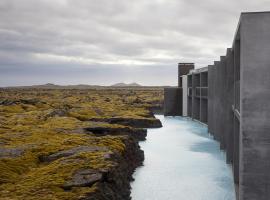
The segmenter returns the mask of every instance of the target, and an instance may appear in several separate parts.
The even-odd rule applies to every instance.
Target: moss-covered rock
[[[162,104],[162,91],[142,90],[131,91],[127,90],[43,90],[27,89],[23,90],[11,89],[10,90],[0,90],[0,199],[9,200],[18,200],[25,199],[30,200],[57,199],[61,200],[84,199],[129,199],[130,191],[129,183],[132,178],[132,174],[135,168],[143,162],[143,154],[137,141],[145,139],[146,131],[137,127],[160,127],[149,108],[158,104]]]

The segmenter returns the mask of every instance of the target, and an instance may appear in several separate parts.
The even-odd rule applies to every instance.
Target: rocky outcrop
[[[144,154],[140,147],[135,139],[128,137],[125,142],[126,149],[123,155],[115,154],[112,159],[115,161],[116,165],[107,171],[103,172],[101,177],[98,172],[95,176],[89,176],[88,182],[95,182],[97,185],[97,189],[95,193],[92,193],[88,196],[81,199],[82,200],[127,200],[131,199],[130,194],[130,181],[133,181],[132,175],[135,170],[138,166],[142,165],[144,158]],[[101,178],[96,182],[94,181],[98,178]],[[84,179],[81,183],[86,182]],[[79,176],[75,174],[74,176]]]
[[[54,90],[46,88],[35,89],[31,88],[15,89],[0,89],[0,130],[1,134],[0,143],[0,199],[30,199],[34,200],[47,199],[59,199],[126,200],[130,199],[130,183],[133,171],[142,164],[144,156],[137,142],[146,138],[146,128],[162,127],[160,121],[154,118],[153,112],[148,111],[153,106],[158,105],[163,95],[163,89],[159,88],[147,89],[143,88],[136,90],[131,89],[123,90],[107,89],[101,90],[94,88],[90,90],[68,90]]]
[[[90,169],[82,169],[78,171],[73,175],[72,180],[69,181],[63,185],[63,187],[65,190],[69,190],[73,187],[84,187],[91,186],[95,183],[97,182],[101,182],[103,178],[103,174],[96,170]]]
[[[24,152],[24,150],[20,148],[0,148],[0,158],[13,158],[21,156]]]
[[[157,114],[163,115],[164,113],[164,109],[163,111],[164,107],[163,109],[163,104],[158,104],[160,105],[157,105],[149,107],[150,112],[151,110],[152,115]]]
[[[45,119],[49,119],[48,118],[57,116],[61,117],[66,116],[67,112],[68,112],[67,109],[56,109],[52,111],[46,115],[45,114]]]
[[[17,104],[23,104],[36,105],[38,103],[45,103],[41,101],[40,101],[37,99],[21,99],[15,100],[3,99],[5,100],[0,100],[0,105],[4,105],[7,106]]]
[[[147,135],[147,130],[145,129],[136,128],[122,127],[111,127],[97,126],[94,126],[83,129],[94,134],[97,136],[112,135],[128,135],[140,141],[146,140],[145,139]]]
[[[158,128],[162,127],[162,125],[159,119],[153,118],[134,118],[118,117],[114,117],[112,118],[94,118],[90,119],[91,121],[104,122],[110,123],[113,124],[117,124],[134,127],[135,128]]]
[[[103,146],[81,146],[61,151],[45,156],[40,157],[39,160],[45,164],[49,164],[61,158],[60,163],[66,164],[70,160],[74,161],[74,156],[78,155],[81,153],[103,152],[103,158],[112,164],[105,168],[92,168],[91,165],[77,169],[70,178],[70,180],[67,180],[61,187],[68,192],[77,187],[91,187],[95,185],[96,190],[79,199],[82,200],[130,200],[130,182],[133,180],[132,175],[136,168],[143,164],[144,156],[144,152],[141,150],[137,140],[134,138],[127,135],[121,138],[125,148],[121,151],[112,151],[108,148]]]
[[[122,118],[118,117],[120,118],[112,118],[107,122],[114,124],[119,124],[133,127],[140,128],[158,128],[162,127],[162,126],[161,122],[157,119],[153,118]]]
[[[95,146],[81,146],[77,147],[67,150],[60,151],[56,153],[52,154],[48,156],[43,156],[39,157],[39,160],[42,162],[51,162],[58,159],[65,157],[68,157],[79,153],[86,152],[93,152],[108,151],[109,149],[105,147]]]

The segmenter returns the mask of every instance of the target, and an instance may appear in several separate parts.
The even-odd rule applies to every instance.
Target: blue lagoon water
[[[132,200],[235,200],[235,195],[232,174],[230,166],[225,163],[225,155],[219,150],[219,143],[213,140],[207,132],[207,127],[201,124],[186,118],[178,117],[164,117],[158,114],[156,117],[161,120],[163,127],[158,129],[148,129],[148,133],[147,140],[140,143],[141,148],[145,151],[145,157],[144,166],[138,168],[134,174],[135,181],[131,183],[132,189],[131,193]]]

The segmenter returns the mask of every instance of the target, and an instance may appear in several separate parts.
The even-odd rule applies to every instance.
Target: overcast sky
[[[48,82],[58,84],[95,84],[108,85],[118,82],[136,82],[146,85],[176,85],[177,79],[177,62],[195,62],[197,67],[202,67],[211,64],[226,52],[226,48],[231,46],[241,11],[265,11],[270,9],[270,0],[0,0],[0,86],[43,84]]]

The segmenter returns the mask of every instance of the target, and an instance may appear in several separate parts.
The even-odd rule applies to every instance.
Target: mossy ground
[[[39,90],[31,89],[27,90],[9,89],[11,90],[0,90],[0,199],[6,200],[17,199],[41,200],[54,199],[79,199],[85,195],[95,191],[96,185],[89,187],[79,187],[73,188],[69,191],[65,191],[62,187],[65,182],[70,180],[75,171],[80,169],[89,168],[101,170],[110,168],[115,164],[112,160],[106,159],[105,154],[117,152],[121,154],[125,149],[124,140],[126,136],[108,136],[97,137],[91,134],[82,132],[82,128],[94,126],[94,122],[89,121],[89,119],[96,118],[110,118],[115,117],[138,118],[152,118],[148,108],[160,104],[163,96],[161,90],[46,90]],[[79,146],[96,146],[107,147],[108,151],[90,152],[85,152],[58,159],[52,162],[46,163],[40,161],[40,157],[49,155],[63,150],[67,150]],[[22,152],[20,155],[12,156],[1,156],[1,149],[12,149]],[[99,126],[110,127],[121,127],[121,125],[104,123],[99,123]]]

